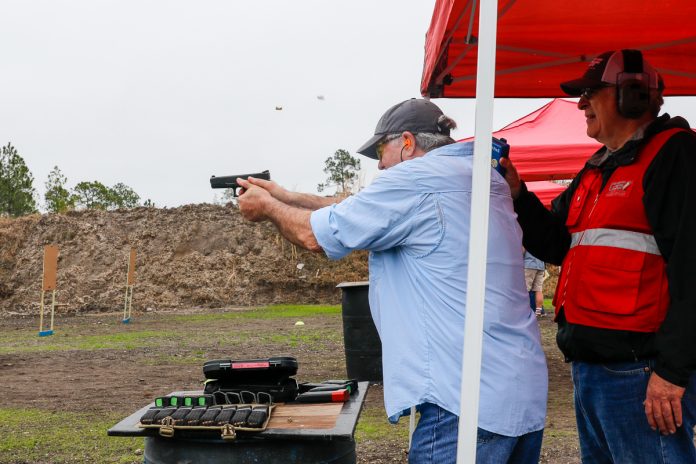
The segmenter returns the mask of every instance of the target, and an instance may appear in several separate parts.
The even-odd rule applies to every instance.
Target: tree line
[[[334,187],[336,191],[331,195],[339,197],[345,197],[357,192],[363,188],[363,179],[360,174],[361,167],[360,160],[354,157],[346,150],[342,149],[337,149],[333,155],[325,159],[323,171],[327,176],[325,182],[317,184],[317,188],[318,192],[323,192]],[[231,189],[224,189],[220,200],[215,197],[214,202],[218,204],[223,204],[229,202],[236,203],[235,192]]]
[[[110,188],[98,181],[83,181],[76,184],[72,189],[68,190],[66,177],[56,165],[49,174],[45,184],[44,205],[46,211],[58,213],[78,209],[88,209],[111,210],[122,208],[130,208],[139,206],[140,196],[131,188],[125,184],[119,182]],[[0,150],[0,216],[16,217],[38,212],[37,194],[33,184],[35,179],[15,147],[9,143]],[[147,200],[144,206],[154,206],[151,201]]]
[[[67,178],[60,170],[58,166],[54,166],[46,181],[43,207],[48,212],[59,213],[79,209],[113,210],[123,208],[132,208],[140,205],[140,196],[131,188],[122,182],[109,187],[98,181],[83,181],[78,183],[71,189],[67,189]],[[10,142],[0,150],[0,216],[16,217],[38,212],[37,200],[38,196],[33,186],[34,177],[15,147]],[[360,161],[352,156],[348,151],[340,149],[325,160],[324,171],[328,176],[325,182],[318,185],[317,190],[321,192],[331,187],[336,187],[335,195],[344,196],[356,192],[362,188],[362,180],[359,175]],[[234,200],[231,190],[223,193],[223,201]],[[154,208],[154,203],[148,199],[141,205]]]

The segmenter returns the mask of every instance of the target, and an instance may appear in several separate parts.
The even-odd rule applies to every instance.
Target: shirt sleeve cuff
[[[329,259],[336,260],[346,256],[351,250],[343,246],[334,234],[334,229],[331,224],[332,220],[331,216],[335,205],[332,205],[313,211],[310,216],[310,224],[315,237],[318,243],[322,248]]]

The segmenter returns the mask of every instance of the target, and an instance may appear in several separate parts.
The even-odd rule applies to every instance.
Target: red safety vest
[[[643,177],[652,160],[670,137],[683,129],[670,129],[655,135],[639,153],[632,164],[617,168],[611,175],[604,189],[600,191],[603,179],[600,169],[586,170],[573,195],[565,224],[572,235],[571,246],[563,262],[554,299],[554,307],[564,307],[566,320],[571,323],[593,327],[640,332],[655,332],[663,321],[670,301],[666,273],[666,264],[657,246],[643,206]]]

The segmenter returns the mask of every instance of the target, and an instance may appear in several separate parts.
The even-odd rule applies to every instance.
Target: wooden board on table
[[[343,407],[343,403],[317,403],[313,404],[280,404],[275,407],[268,425],[267,429],[331,429],[335,427],[336,421]]]

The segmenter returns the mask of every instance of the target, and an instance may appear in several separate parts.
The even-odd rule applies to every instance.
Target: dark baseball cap
[[[584,89],[594,89],[619,83],[624,73],[631,79],[638,79],[647,81],[649,89],[657,89],[661,80],[658,73],[643,57],[642,53],[637,50],[619,50],[604,52],[593,59],[585,73],[580,78],[564,82],[560,84],[561,89],[570,96],[580,96]],[[630,67],[632,71],[626,71],[626,67]]]
[[[377,159],[376,146],[388,135],[408,131],[414,134],[421,133],[441,133],[445,135],[450,135],[450,129],[439,127],[438,118],[444,114],[438,106],[427,100],[413,98],[397,104],[386,111],[377,124],[373,137],[372,137],[356,151],[372,159]]]

